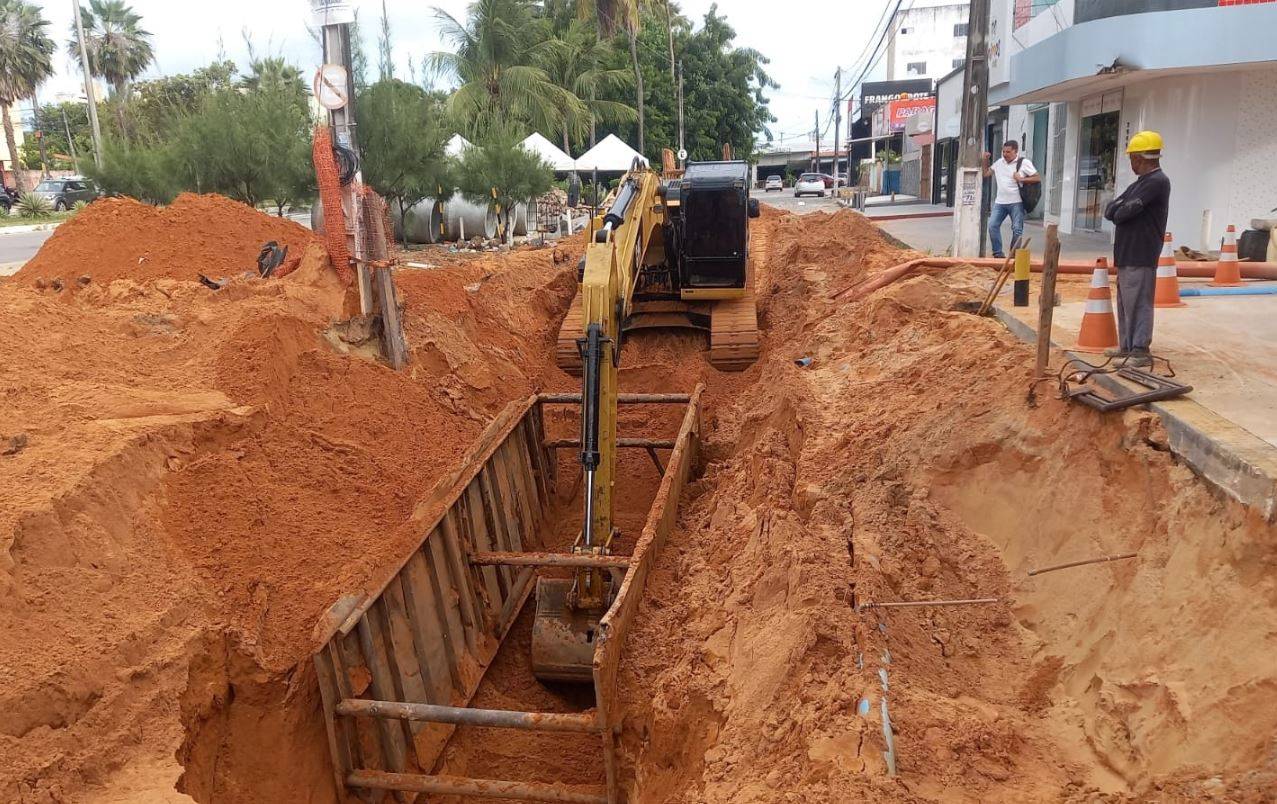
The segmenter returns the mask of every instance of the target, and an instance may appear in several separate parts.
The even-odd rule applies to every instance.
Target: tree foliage
[[[774,120],[767,106],[766,91],[777,86],[764,70],[768,59],[753,49],[734,47],[735,32],[713,4],[697,29],[680,14],[672,17],[675,48],[684,70],[684,117],[685,145],[692,160],[719,159],[722,143],[730,143],[735,153],[745,155],[752,153],[758,136],[767,136],[766,125]],[[638,36],[638,52],[644,80],[647,137],[645,155],[658,165],[662,147],[677,147],[677,92],[668,72],[667,35],[663,11],[654,10],[642,13],[643,24]],[[629,142],[636,142],[636,126],[622,124],[605,127],[599,134],[614,133]]]
[[[400,205],[400,212],[426,197],[445,199],[451,195],[454,181],[450,163],[445,154],[445,146],[452,132],[444,123],[443,97],[430,94],[420,87],[393,78],[376,82],[357,98],[357,111],[364,180],[385,198]]]
[[[511,211],[514,205],[542,195],[552,187],[554,170],[539,156],[524,149],[517,131],[511,127],[497,125],[490,128],[484,139],[465,150],[458,169],[458,188],[468,199],[478,204],[494,203],[499,207],[503,230],[509,225]]]
[[[48,21],[44,19],[39,8],[26,0],[0,0],[0,100],[2,119],[8,152],[19,157],[11,111],[17,101],[31,96],[42,82],[53,74],[52,60],[55,44],[47,33]],[[16,159],[13,167],[20,189],[25,175]]]
[[[463,22],[439,8],[435,9],[442,39],[456,49],[452,52],[434,52],[427,57],[428,70],[433,76],[453,80],[457,84],[448,101],[449,112],[460,131],[470,139],[483,139],[490,128],[507,125],[545,131],[555,131],[566,110],[577,115],[584,114],[583,104],[575,94],[553,82],[542,67],[550,46],[545,26],[538,19],[529,0],[474,0]]]
[[[92,139],[87,104],[76,101],[40,104],[35,122],[37,129],[42,135],[50,168],[59,170],[74,169],[73,155],[85,161],[92,161]],[[37,165],[40,161],[40,140],[35,136],[27,136],[20,147],[22,161],[28,165]],[[66,133],[70,129],[70,140]]]
[[[141,75],[154,59],[150,33],[142,27],[141,16],[122,0],[89,0],[89,8],[81,10],[90,73],[96,78],[102,78],[110,84],[113,97],[127,96],[129,83]],[[67,50],[73,64],[80,67],[80,52],[77,29],[72,21]]]
[[[235,81],[236,67],[228,61],[218,62],[188,75],[174,76],[137,84],[127,101],[134,136],[126,138],[118,130],[107,137],[102,168],[86,167],[86,172],[108,191],[158,203],[168,202],[178,191],[215,192],[252,204],[272,200],[281,212],[284,205],[308,200],[314,194],[314,178],[310,155],[311,121],[306,92],[297,69],[274,59],[258,59],[242,84]]]

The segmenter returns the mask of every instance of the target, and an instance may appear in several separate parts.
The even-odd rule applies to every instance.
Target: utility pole
[[[356,188],[362,181],[354,115],[355,93],[355,79],[351,55],[350,26],[354,21],[354,10],[350,3],[342,0],[312,0],[314,23],[322,28],[323,61],[325,65],[338,65],[345,69],[346,85],[343,89],[346,101],[339,108],[329,109],[329,120],[334,146],[342,148],[354,155],[357,167],[353,179],[342,187],[342,203],[347,229],[348,250],[356,264],[361,312],[365,316],[374,312],[372,278],[367,266],[363,240],[362,202],[356,195]]]
[[[833,168],[832,172],[835,178],[835,193],[837,192],[838,180],[839,139],[840,133],[840,125],[842,117],[841,108],[841,67],[837,67],[835,79],[834,111]]]
[[[34,91],[32,95],[33,113],[33,122],[35,129],[35,136],[37,137],[41,164],[41,175],[42,179],[48,178],[50,174],[49,172],[46,140],[45,133],[41,124],[40,111],[38,99]]]
[[[102,136],[97,112],[95,95],[92,80],[80,5],[78,0],[73,0],[74,16],[80,55],[81,66],[84,79],[86,101],[91,128],[95,163],[98,167],[102,167]]]
[[[987,40],[990,12],[990,0],[972,0],[969,9],[967,56],[964,75],[961,121],[960,146],[957,175],[957,193],[955,201],[953,256],[976,257],[981,251],[984,139],[987,122],[988,65],[987,56]]]
[[[74,169],[78,175],[80,172],[80,167],[74,139],[72,135],[66,113],[65,105],[63,103],[61,111],[64,127],[68,141],[69,149],[69,154],[72,160]]]
[[[817,109],[815,113],[815,126],[814,131],[815,147],[813,172],[820,173],[820,134],[819,113]]]
[[[681,157],[685,150],[684,131],[684,94],[683,71],[683,64],[680,58],[677,63],[677,89],[678,111],[678,145],[680,157],[679,164],[680,169],[684,167],[684,161]]]

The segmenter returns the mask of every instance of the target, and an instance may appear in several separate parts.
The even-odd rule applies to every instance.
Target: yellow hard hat
[[[1163,141],[1161,135],[1154,131],[1145,130],[1137,133],[1132,137],[1126,150],[1128,154],[1136,153],[1155,152],[1160,152],[1163,147]]]

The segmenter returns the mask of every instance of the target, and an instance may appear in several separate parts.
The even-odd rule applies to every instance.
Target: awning
[[[521,142],[524,149],[536,154],[551,166],[555,172],[568,172],[573,170],[575,166],[574,160],[566,153],[538,132],[534,132]]]
[[[639,158],[645,166],[649,161],[613,134],[609,135],[575,161],[575,169],[583,171],[591,170],[610,171],[629,171],[635,157]]]

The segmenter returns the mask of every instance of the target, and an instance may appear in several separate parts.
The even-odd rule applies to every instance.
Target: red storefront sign
[[[935,97],[891,101],[887,105],[890,132],[896,132],[903,131],[909,118],[919,114],[932,114],[935,107]]]

